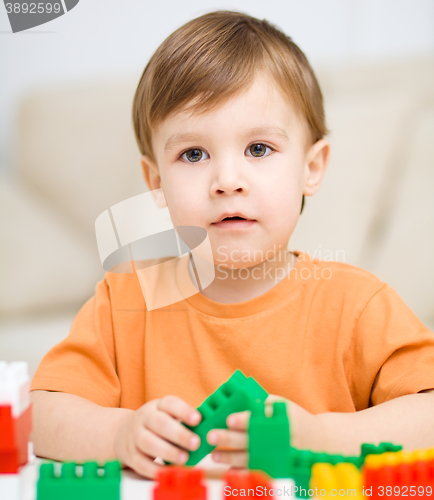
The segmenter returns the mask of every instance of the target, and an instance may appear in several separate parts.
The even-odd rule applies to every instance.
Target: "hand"
[[[231,414],[226,421],[228,429],[214,429],[209,432],[207,436],[208,444],[217,445],[231,450],[219,449],[212,453],[213,460],[217,462],[229,464],[234,467],[241,467],[246,468],[248,465],[248,455],[247,451],[248,445],[248,424],[250,417],[250,411],[246,411]],[[269,395],[265,402],[266,406],[266,411],[274,401],[282,401],[289,402],[277,396]]]
[[[191,426],[197,425],[201,419],[200,412],[178,397],[174,396],[165,396],[164,398],[151,401],[145,404],[135,411],[126,415],[120,422],[116,433],[114,446],[116,455],[119,460],[139,474],[148,478],[154,479],[157,471],[161,466],[153,461],[157,456],[168,462],[180,465],[185,463],[188,459],[187,450],[195,451],[200,446],[200,438],[190,430],[185,427],[181,422]]]
[[[212,453],[213,460],[217,462],[229,464],[234,467],[241,467],[246,468],[248,465],[248,435],[247,433],[250,416],[250,411],[245,411],[231,414],[226,421],[228,429],[214,429],[209,432],[207,436],[207,440],[209,444],[221,446],[231,450],[221,449],[217,450]],[[304,443],[311,430],[317,427],[314,416],[297,404],[284,398],[274,395],[269,395],[265,402],[266,404],[266,412],[272,414],[272,403],[282,401],[286,403],[290,425],[291,445],[298,448],[305,448]]]
[[[230,464],[235,467],[247,467],[248,463],[247,447],[248,445],[248,437],[247,432],[250,415],[250,410],[229,415],[226,421],[228,429],[213,429],[207,435],[207,440],[209,444],[231,449],[219,449],[212,452],[212,457],[215,462]]]

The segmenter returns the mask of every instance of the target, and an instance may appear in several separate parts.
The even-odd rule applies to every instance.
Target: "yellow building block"
[[[367,455],[363,466],[375,469],[386,466],[397,466],[404,463],[410,464],[419,461],[426,461],[434,459],[434,447],[429,449],[421,449],[409,451],[388,452],[386,453],[375,455]]]
[[[317,463],[312,466],[311,480],[309,484],[312,491],[312,497],[324,500],[348,500],[357,498],[362,499],[362,482],[360,470],[354,464],[348,463],[341,463],[334,465],[326,463]]]

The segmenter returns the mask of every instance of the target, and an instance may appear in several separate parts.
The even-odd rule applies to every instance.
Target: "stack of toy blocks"
[[[176,466],[168,466],[159,470],[157,474],[157,484],[153,491],[153,500],[207,500],[207,492],[203,480],[204,477],[203,470]]]
[[[186,465],[190,466],[195,465],[216,447],[207,443],[206,437],[209,431],[216,428],[227,428],[226,419],[230,414],[247,410],[251,410],[256,403],[260,402],[264,402],[268,395],[266,391],[251,377],[247,378],[241,371],[237,369],[227,382],[222,385],[197,408],[202,416],[202,420],[197,426],[189,427],[194,433],[198,434],[201,440],[200,447],[196,450],[189,453],[189,458]]]
[[[249,423],[249,469],[260,469],[274,478],[292,478],[295,482],[295,493],[298,498],[309,498],[309,483],[311,478],[312,468],[316,463],[322,463],[332,465],[343,463],[348,463],[357,469],[361,468],[367,455],[378,454],[389,452],[398,452],[403,447],[389,443],[381,443],[377,446],[370,444],[362,444],[360,456],[347,456],[336,454],[321,453],[296,449],[290,445],[290,425],[285,403],[273,403],[273,417],[267,417],[265,413],[265,403],[256,403],[253,408]]]
[[[380,451],[380,453],[367,455],[361,471],[353,464],[343,463],[334,466],[324,463],[313,464],[310,484],[311,492],[318,498],[327,500],[337,496],[347,498],[356,496],[369,497],[373,500],[378,500],[389,497],[397,498],[414,496],[427,500],[432,497],[434,486],[434,449],[407,451],[391,451],[381,452],[385,448],[399,448],[389,443],[383,443],[371,451]],[[330,492],[333,488],[335,490],[334,494]],[[370,449],[367,445],[365,450]]]
[[[1,498],[13,500],[21,498],[21,487],[20,468],[28,462],[28,446],[31,429],[31,407],[29,393],[30,381],[28,375],[27,362],[16,362],[8,363],[1,361],[0,366],[0,486]]]
[[[350,463],[360,469],[364,462],[367,454],[382,454],[388,452],[402,450],[401,446],[388,443],[380,443],[379,445],[367,444],[362,444],[361,449],[361,454],[358,456],[346,456],[338,454],[333,454],[313,452],[309,450],[301,450],[291,447],[290,454],[290,459],[289,476],[295,479],[297,487],[297,496],[300,498],[308,498],[309,483],[311,476],[311,471],[314,464],[319,463],[327,463],[333,465],[341,463]]]
[[[434,449],[425,449],[427,450],[401,451],[394,453],[385,453],[381,455],[367,455],[363,469],[363,481],[364,487],[373,500],[389,496],[417,496],[418,499],[427,499],[432,497],[434,488]]]
[[[86,462],[81,467],[74,463],[63,463],[60,475],[56,475],[53,463],[46,463],[41,465],[39,479],[37,485],[37,500],[120,500],[120,483],[121,477],[119,461],[112,461],[105,464],[101,469],[96,462]],[[81,468],[81,474],[78,472]]]

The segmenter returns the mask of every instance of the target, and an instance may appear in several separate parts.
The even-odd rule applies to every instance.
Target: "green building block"
[[[273,414],[269,417],[265,415],[265,407],[264,403],[259,403],[255,405],[250,418],[248,431],[249,435],[249,442],[248,446],[249,458],[249,469],[263,471],[273,478],[283,478],[288,477],[290,445],[290,426],[285,402],[277,402],[273,404]]]
[[[236,370],[227,382],[223,384],[197,408],[202,416],[201,422],[195,427],[186,426],[200,436],[201,442],[200,446],[197,450],[189,452],[189,458],[186,465],[191,466],[196,464],[216,447],[207,443],[206,437],[209,431],[216,428],[227,428],[226,421],[227,417],[233,413],[252,409],[256,402],[264,402],[268,395],[266,391],[251,377],[247,378],[240,370]]]
[[[314,458],[315,453],[308,450],[298,450],[295,448],[291,448],[289,459],[288,477],[292,478],[298,488],[297,494],[296,496],[300,498],[307,498],[307,493],[311,476],[311,468],[314,462]],[[299,493],[305,489],[306,495]]]
[[[391,443],[387,442],[382,442],[378,445],[375,445],[367,443],[361,444],[361,457],[363,460],[363,464],[367,455],[372,454],[380,454],[388,452],[397,452],[402,450],[402,445],[395,445]]]
[[[78,475],[76,469],[77,464],[73,463],[63,463],[60,476],[56,476],[53,463],[46,463],[41,465],[39,479],[37,485],[37,500],[120,500],[120,481],[121,477],[120,468],[120,464],[119,461],[107,462],[101,470],[96,462],[87,462],[82,465],[82,475]]]

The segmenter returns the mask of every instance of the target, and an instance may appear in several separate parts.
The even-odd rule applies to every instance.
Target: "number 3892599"
[[[14,13],[17,14],[24,13],[22,14],[33,13],[55,13],[57,14],[61,12],[61,3],[6,3],[6,10],[8,14]]]
[[[409,497],[432,496],[432,486],[426,486],[419,485],[421,486],[378,486],[378,496],[393,497]]]

